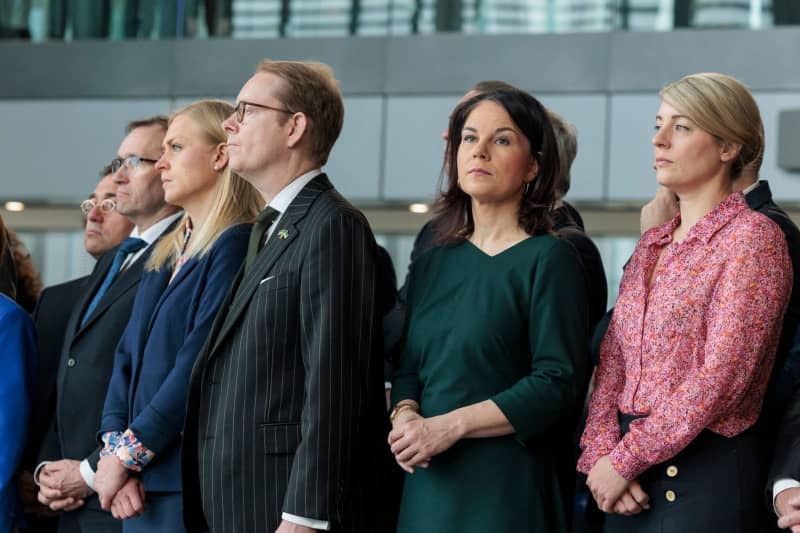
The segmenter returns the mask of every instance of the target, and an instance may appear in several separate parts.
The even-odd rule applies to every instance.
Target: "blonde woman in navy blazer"
[[[98,437],[104,444],[95,480],[102,506],[123,522],[123,532],[156,531],[182,532],[180,450],[189,377],[196,357],[205,341],[219,307],[246,255],[252,221],[259,210],[260,197],[254,188],[229,169],[225,134],[220,123],[233,112],[232,106],[220,101],[202,100],[177,111],[171,118],[163,147],[165,152],[155,165],[161,172],[166,202],[184,208],[183,222],[154,249],[138,289],[130,320],[116,350],[114,371],[110,382]]]

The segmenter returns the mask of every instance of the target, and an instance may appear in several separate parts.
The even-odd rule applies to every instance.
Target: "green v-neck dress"
[[[492,398],[517,432],[505,437],[464,439],[431,460],[430,467],[405,476],[398,531],[402,533],[478,533],[529,532],[556,533],[569,531],[574,485],[575,449],[573,433],[587,383],[589,366],[585,283],[577,255],[568,243],[550,235],[531,237],[492,257],[469,242],[431,249],[412,265],[409,288],[406,344],[393,381],[392,400],[418,399],[423,417],[431,417]]]

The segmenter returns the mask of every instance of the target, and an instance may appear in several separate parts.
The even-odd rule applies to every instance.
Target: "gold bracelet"
[[[417,404],[411,400],[405,400],[400,402],[395,406],[391,412],[389,417],[392,424],[394,424],[395,418],[405,409],[411,409],[416,412],[418,409]]]

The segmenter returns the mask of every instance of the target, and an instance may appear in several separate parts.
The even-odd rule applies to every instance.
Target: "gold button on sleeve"
[[[671,478],[673,478],[677,476],[678,472],[678,468],[674,465],[671,465],[667,467],[666,472],[667,476]]]
[[[674,502],[676,499],[676,494],[675,492],[671,490],[667,490],[665,493],[665,499],[669,502]]]

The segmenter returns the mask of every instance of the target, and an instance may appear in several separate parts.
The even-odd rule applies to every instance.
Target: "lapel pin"
[[[283,240],[288,238],[289,233],[287,229],[282,229],[278,231],[278,238]]]

